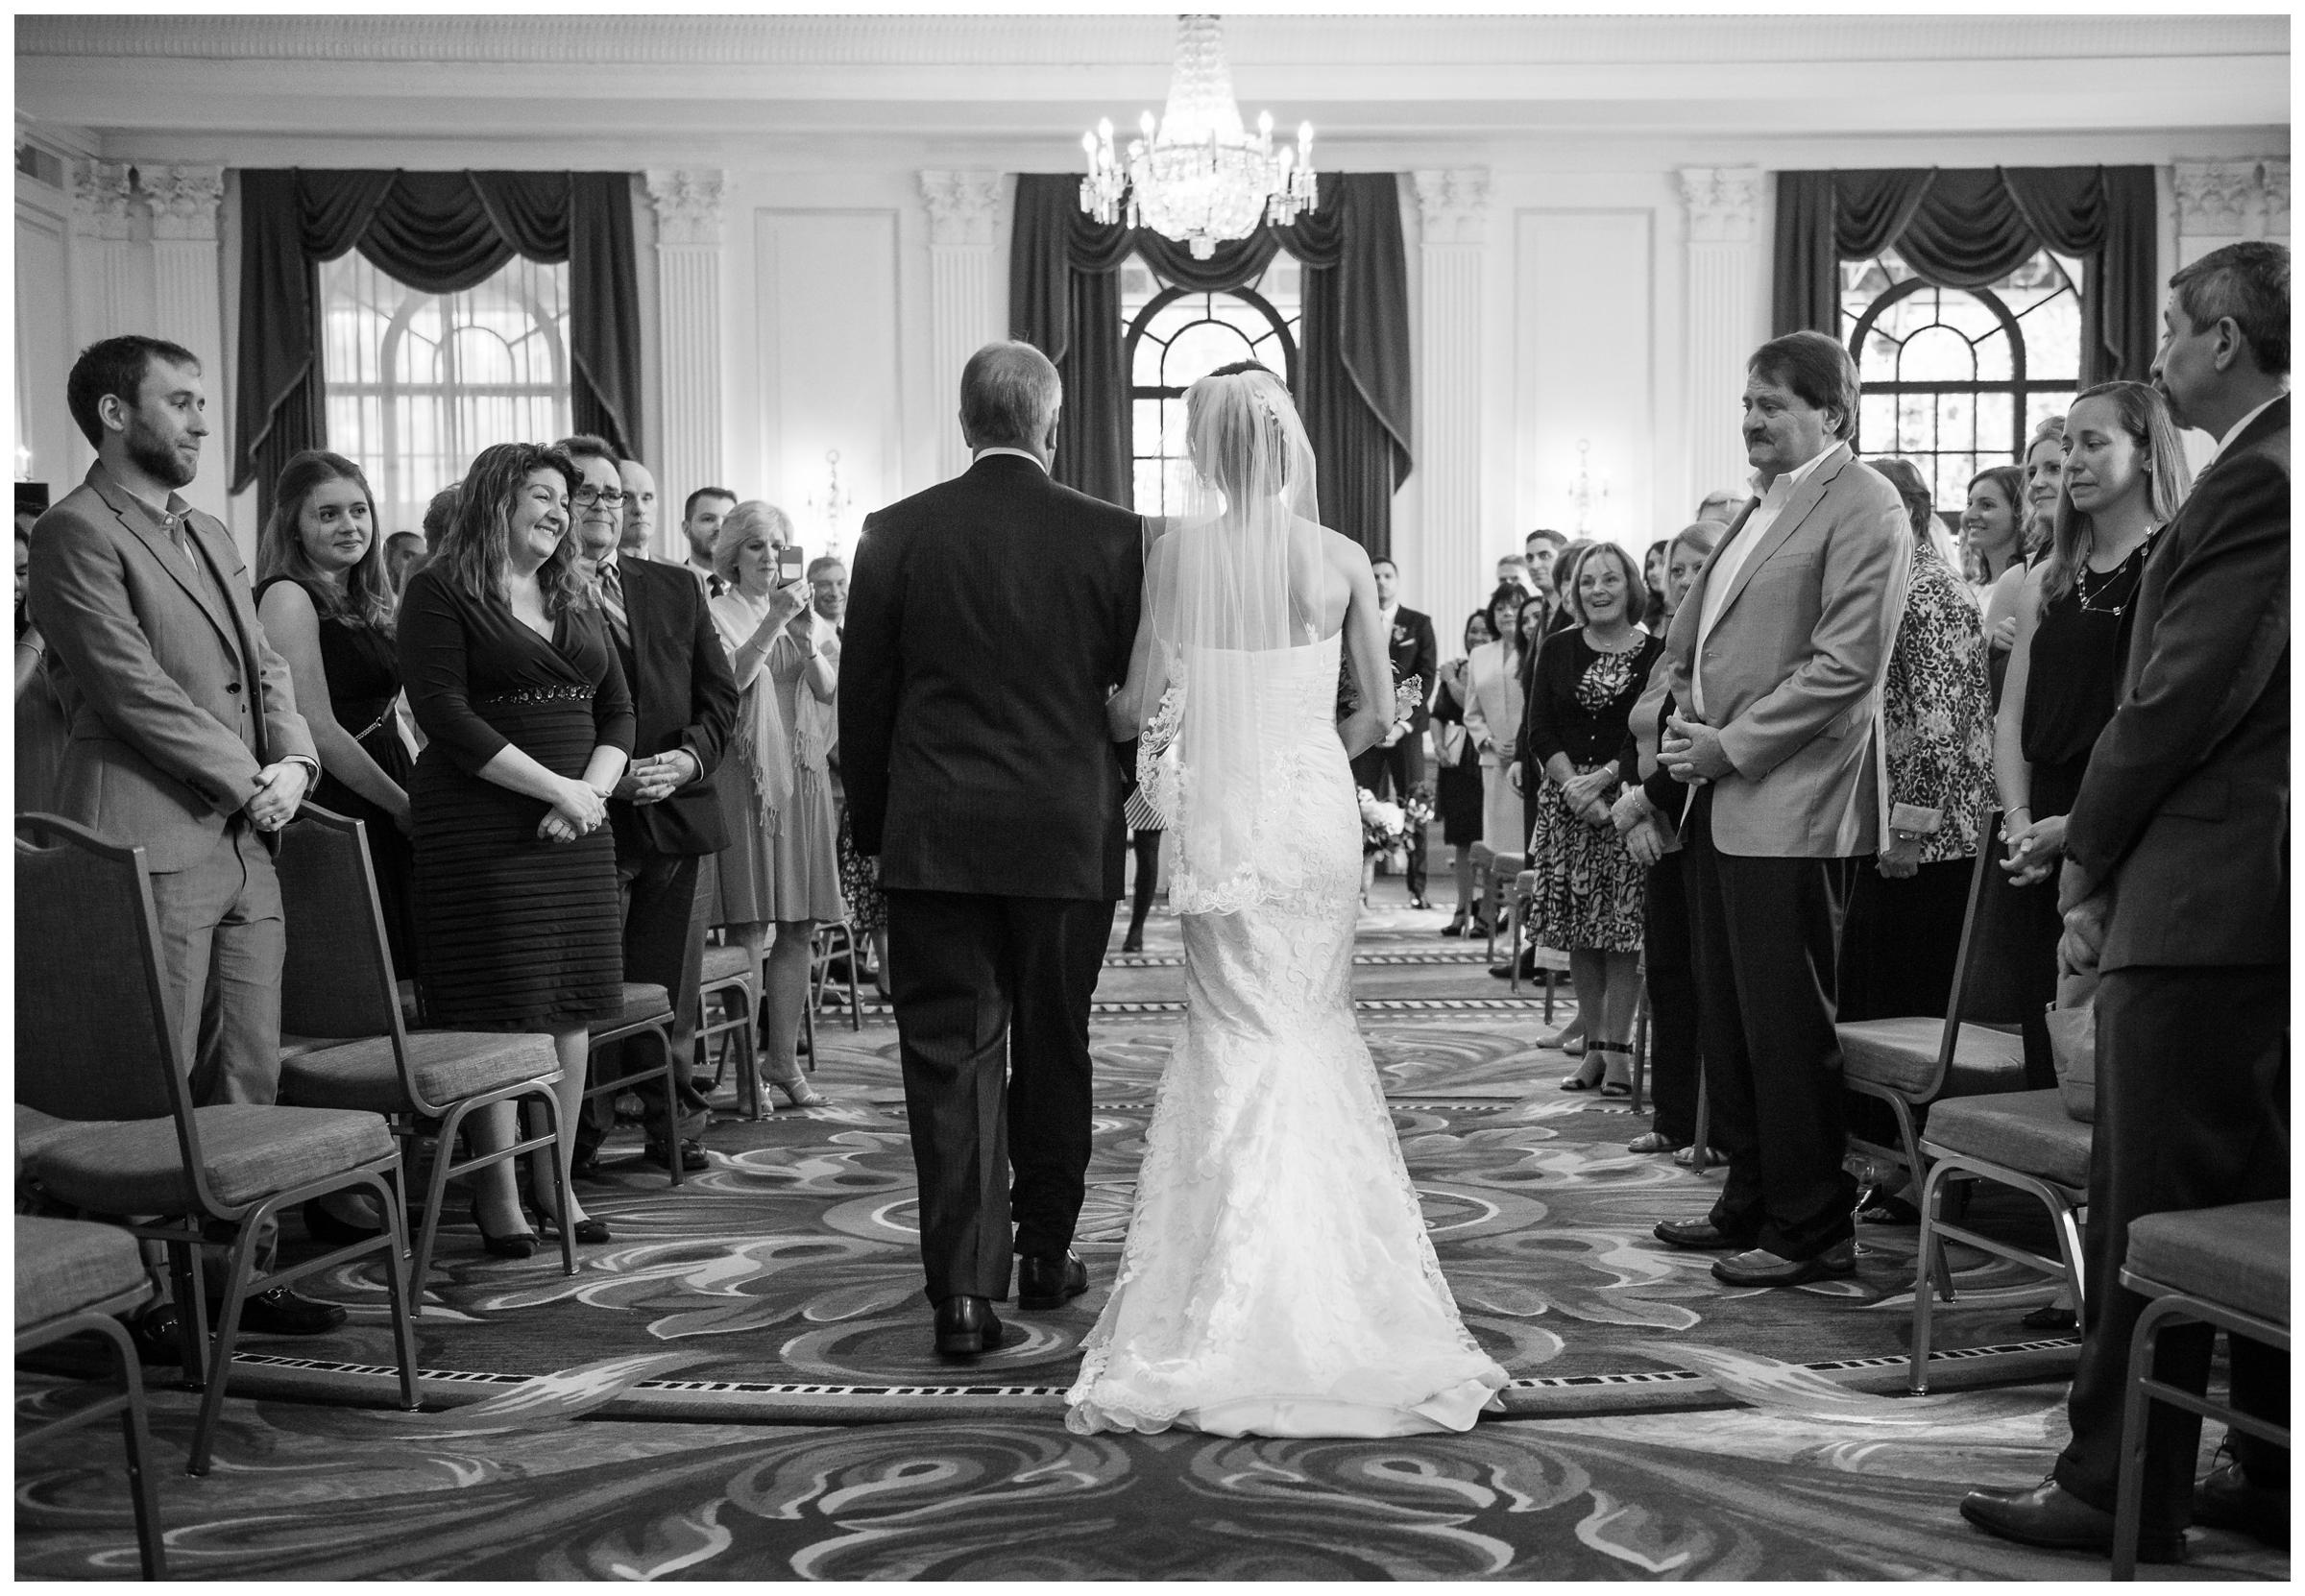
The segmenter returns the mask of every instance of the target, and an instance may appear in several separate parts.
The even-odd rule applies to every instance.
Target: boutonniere
[[[1411,634],[1405,626],[1396,622],[1392,629],[1392,640],[1394,643],[1398,644],[1408,642],[1411,639]]]

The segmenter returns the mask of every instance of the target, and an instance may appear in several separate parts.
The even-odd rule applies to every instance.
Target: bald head
[[[965,440],[971,448],[1007,447],[1026,449],[1046,461],[1053,454],[1061,386],[1055,368],[1039,350],[1024,342],[998,342],[983,347],[971,356],[963,371],[960,418]]]

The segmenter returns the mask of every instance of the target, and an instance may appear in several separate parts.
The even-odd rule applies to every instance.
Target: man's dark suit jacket
[[[867,517],[856,553],[846,622],[838,706],[842,772],[857,850],[879,858],[885,888],[1023,897],[1116,899],[1124,889],[1123,780],[1105,718],[1105,698],[1125,678],[1141,608],[1142,537],[1138,517],[1057,484],[1023,455],[986,454],[962,474]]]
[[[635,759],[685,748],[698,761],[702,775],[655,805],[611,804],[610,813],[619,858],[629,858],[641,854],[701,855],[718,852],[730,843],[713,779],[732,732],[739,697],[730,664],[709,615],[704,590],[685,568],[658,562],[619,558],[622,589],[629,622],[630,645],[619,651],[636,713]]]
[[[2112,882],[2116,896],[2099,967],[2284,965],[2289,956],[2286,870],[2289,730],[2290,399],[2284,396],[2254,420],[2206,470],[2148,560],[2129,619],[2126,682],[2121,704],[2095,746],[2068,822],[2066,851],[2097,883]]]
[[[1429,709],[1437,684],[1438,655],[1436,633],[1429,616],[1403,606],[1396,610],[1387,643],[1395,687],[1415,675],[1420,680],[1420,695],[1410,718],[1410,736],[1421,737],[1430,724]]]

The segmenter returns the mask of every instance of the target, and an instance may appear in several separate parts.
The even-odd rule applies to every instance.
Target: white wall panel
[[[15,427],[11,447],[30,451],[29,474],[19,455],[15,476],[48,483],[57,498],[79,479],[92,456],[71,422],[64,401],[64,385],[73,354],[67,333],[66,231],[69,227],[65,195],[18,177],[14,243]]]

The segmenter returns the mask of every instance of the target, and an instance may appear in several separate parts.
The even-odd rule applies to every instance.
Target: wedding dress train
[[[1424,1228],[1373,1062],[1357,1028],[1348,983],[1361,873],[1360,825],[1353,783],[1334,720],[1341,641],[1337,635],[1272,657],[1196,650],[1186,689],[1250,717],[1267,759],[1254,813],[1226,815],[1251,838],[1256,886],[1201,878],[1179,832],[1171,889],[1181,909],[1188,1002],[1182,1036],[1163,1076],[1146,1144],[1124,1256],[1068,1401],[1069,1429],[1157,1431],[1176,1425],[1222,1435],[1376,1437],[1469,1428],[1508,1377],[1465,1330]],[[1223,805],[1225,793],[1199,792],[1187,801]]]

